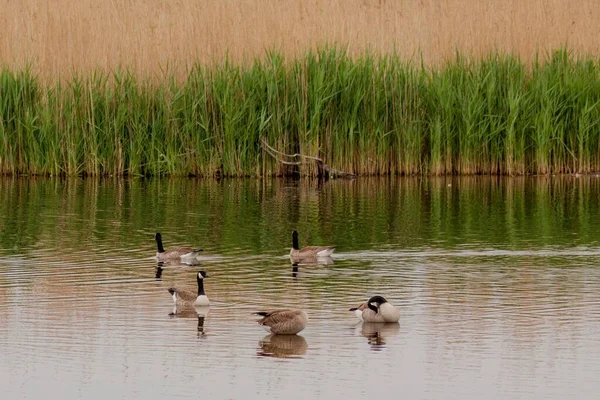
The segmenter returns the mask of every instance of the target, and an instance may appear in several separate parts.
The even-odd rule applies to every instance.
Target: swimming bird
[[[357,307],[349,309],[349,311],[353,311],[360,320],[366,322],[398,322],[400,318],[400,311],[392,305],[382,296],[373,296],[365,303],[363,303]]]
[[[257,322],[268,332],[274,334],[291,335],[296,334],[304,329],[308,322],[308,316],[304,311],[297,309],[281,309],[277,310],[273,310],[265,312],[257,312],[253,314],[263,317]]]
[[[329,257],[335,251],[335,246],[307,246],[300,249],[299,247],[298,232],[294,230],[292,233],[293,245],[290,251],[290,257],[294,260],[311,259],[311,258],[315,259],[319,257]]]
[[[155,235],[155,239],[157,244],[157,250],[156,257],[159,262],[181,262],[187,264],[198,264],[197,257],[203,249],[198,248],[196,249],[188,247],[176,247],[165,250],[163,246],[161,233],[157,232]]]
[[[194,292],[186,290],[181,290],[173,287],[168,289],[168,291],[172,296],[174,305],[179,306],[188,306],[192,305],[195,307],[205,307],[210,305],[209,300],[205,293],[204,289],[203,280],[209,277],[205,271],[199,271],[197,275],[197,279],[198,289],[197,296]]]

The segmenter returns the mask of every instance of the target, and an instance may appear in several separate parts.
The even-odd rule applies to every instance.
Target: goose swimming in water
[[[162,236],[158,231],[155,235],[155,239],[157,244],[157,248],[156,259],[160,262],[179,262],[187,264],[198,264],[197,256],[204,250],[199,248],[196,249],[188,247],[177,247],[169,248],[165,250],[163,246],[162,240]]]
[[[373,296],[365,303],[363,303],[357,307],[349,309],[349,311],[353,311],[359,320],[366,322],[398,322],[400,318],[400,311],[392,305],[382,296]]]
[[[205,307],[210,305],[210,302],[204,291],[204,286],[203,281],[205,278],[209,278],[205,271],[199,271],[197,275],[197,279],[198,289],[197,294],[191,291],[185,290],[180,290],[173,287],[168,289],[168,291],[172,296],[174,305],[179,306],[188,306],[192,305],[195,307]]]
[[[296,334],[304,329],[308,322],[308,316],[304,311],[297,309],[281,309],[277,310],[273,310],[265,312],[257,312],[253,314],[263,317],[257,322],[268,332],[274,334],[291,335]]]
[[[292,248],[290,251],[290,257],[294,260],[311,259],[315,259],[319,257],[330,257],[335,250],[335,246],[307,246],[300,249],[299,247],[298,232],[294,230],[292,233],[292,241],[293,243]]]

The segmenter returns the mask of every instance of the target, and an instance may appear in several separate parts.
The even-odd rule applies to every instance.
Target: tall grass
[[[0,64],[18,70],[28,63],[34,63],[42,79],[49,80],[93,70],[112,71],[118,68],[127,69],[139,77],[161,75],[164,68],[179,76],[185,75],[189,66],[196,62],[208,64],[227,56],[236,62],[251,61],[268,49],[279,49],[287,57],[298,56],[327,43],[342,44],[353,57],[368,49],[381,53],[395,51],[406,59],[417,58],[432,66],[453,58],[456,49],[470,57],[479,58],[492,51],[509,52],[529,61],[536,52],[545,52],[566,44],[578,54],[599,54],[598,19],[600,4],[597,0],[579,0],[576,5],[566,0],[523,1],[519,0],[404,0],[400,1],[362,0],[179,0],[175,3],[163,0],[51,0],[4,1],[0,8]]]
[[[128,71],[82,75],[56,83],[44,83],[28,69],[15,71],[4,69],[0,74],[0,172],[7,174],[94,175],[127,175],[260,176],[290,174],[317,175],[316,166],[308,163],[295,168],[284,165],[263,153],[258,142],[261,137],[281,151],[319,156],[335,168],[366,175],[407,174],[538,174],[600,171],[600,65],[596,59],[574,57],[564,49],[528,64],[511,55],[493,54],[475,62],[459,56],[436,68],[410,64],[395,53],[380,55],[368,52],[356,58],[337,48],[327,48],[288,60],[275,51],[245,67],[225,60],[221,65],[195,66],[184,81],[168,76],[160,82],[139,79]]]

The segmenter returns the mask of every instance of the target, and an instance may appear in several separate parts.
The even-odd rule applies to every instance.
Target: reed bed
[[[137,77],[160,76],[165,68],[179,76],[185,76],[189,66],[194,63],[209,64],[227,55],[238,64],[263,55],[266,49],[278,49],[287,57],[302,56],[307,50],[328,44],[342,44],[353,57],[368,49],[380,53],[398,52],[405,59],[416,58],[431,66],[453,58],[456,51],[479,58],[493,51],[509,52],[528,62],[538,52],[547,52],[565,45],[580,55],[600,53],[600,23],[600,3],[596,0],[580,0],[575,3],[567,0],[404,0],[400,1],[380,0],[141,0],[116,1],[112,0],[27,0],[5,1],[0,4],[0,64],[17,70],[31,63],[43,79],[53,80],[95,70],[110,71],[120,68],[132,71]]]
[[[475,61],[459,56],[435,68],[411,63],[395,53],[366,52],[356,58],[340,48],[326,48],[289,59],[275,51],[247,66],[227,61],[213,65],[195,65],[184,81],[168,75],[161,81],[139,79],[129,71],[80,75],[55,83],[45,83],[29,69],[5,70],[0,73],[0,170],[1,174],[173,176],[264,176],[294,174],[316,176],[317,167],[309,162],[292,169],[262,152],[259,141],[261,137],[280,151],[318,156],[334,168],[363,175],[462,174],[509,174],[587,173],[600,170],[600,65],[596,59],[575,56],[563,49],[527,64],[514,56],[496,53]]]

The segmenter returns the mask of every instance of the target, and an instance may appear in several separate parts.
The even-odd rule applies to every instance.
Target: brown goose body
[[[299,246],[298,234],[296,230],[292,232],[293,245],[290,251],[290,257],[296,260],[311,259],[315,259],[319,257],[330,257],[335,250],[335,246],[307,246],[300,249]]]
[[[162,238],[161,234],[157,232],[155,235],[155,239],[157,243],[157,248],[156,259],[160,262],[165,262],[169,263],[174,262],[180,262],[188,264],[198,264],[197,257],[203,249],[198,248],[184,247],[172,247],[165,250],[162,243]]]
[[[186,306],[202,307],[203,306],[205,307],[210,305],[210,301],[206,295],[204,289],[203,280],[209,277],[205,271],[198,271],[197,277],[198,291],[194,292],[189,290],[178,289],[173,287],[168,289],[168,291],[171,295],[175,306],[185,307]]]
[[[308,322],[308,316],[304,311],[297,309],[281,309],[277,310],[273,310],[265,312],[258,312],[254,314],[263,317],[257,322],[270,333],[274,334],[287,335],[296,334],[304,329]]]

